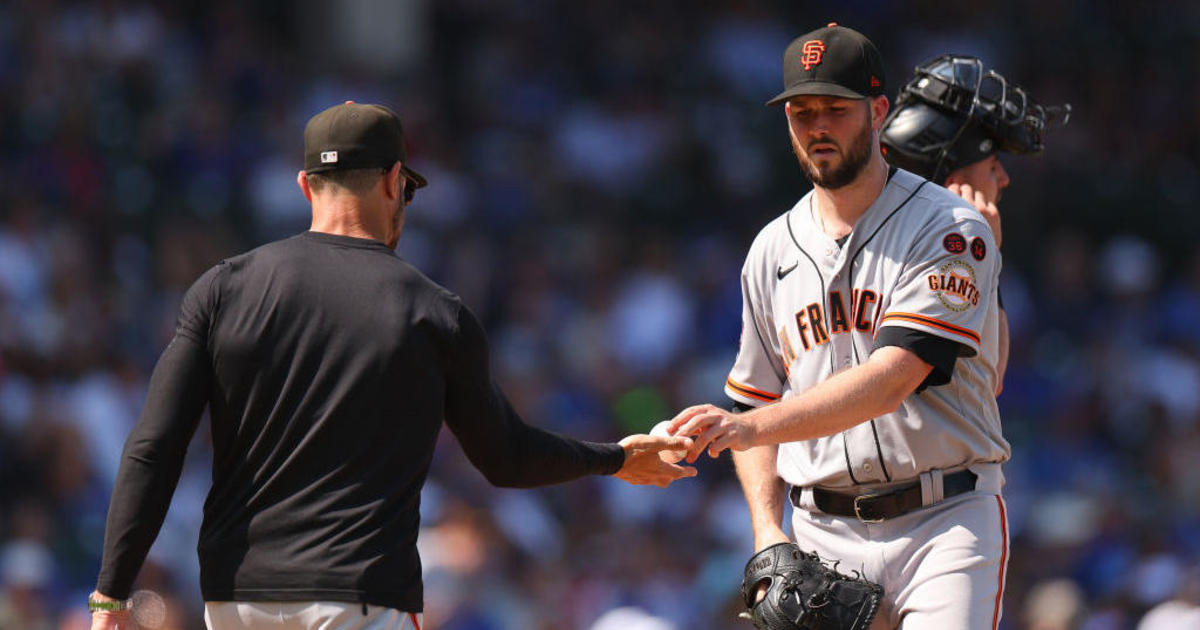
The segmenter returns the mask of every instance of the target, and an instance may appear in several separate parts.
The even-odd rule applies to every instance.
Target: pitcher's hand
[[[686,408],[673,419],[667,431],[677,436],[691,436],[694,441],[685,460],[692,464],[706,448],[711,458],[716,458],[725,449],[742,451],[754,446],[755,427],[746,420],[745,414],[739,414],[708,404]]]

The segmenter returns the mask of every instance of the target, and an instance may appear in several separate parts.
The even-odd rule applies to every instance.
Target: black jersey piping
[[[896,214],[929,182],[923,181],[883,220],[872,234],[855,251],[849,261],[849,269],[847,275],[847,288],[848,294],[852,291],[854,268],[854,262],[869,243]],[[892,478],[886,465],[878,433],[876,418],[871,418],[870,423],[878,459],[886,481],[891,482]],[[851,346],[855,356],[856,363],[860,361],[856,346],[851,342]],[[889,174],[889,181],[894,171]],[[847,456],[847,465],[849,466],[848,454]],[[852,481],[854,475],[851,473]]]
[[[809,261],[812,265],[821,284],[822,307],[827,309],[827,293],[825,287],[824,278],[819,267],[811,255],[808,254],[800,244],[794,233],[791,223],[791,212],[785,218],[785,223],[788,229],[788,233],[796,247]],[[840,433],[842,438],[843,452],[847,469],[852,482],[856,485],[860,483],[855,476],[850,461],[848,450],[848,445],[845,430]],[[833,354],[831,351],[830,356],[831,371],[835,366],[833,360]],[[811,196],[810,198],[810,212],[811,210]]]

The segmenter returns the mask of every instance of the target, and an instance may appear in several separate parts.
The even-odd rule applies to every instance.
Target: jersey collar
[[[840,267],[852,252],[873,235],[883,223],[925,180],[907,171],[891,167],[884,187],[878,197],[858,219],[845,244],[841,246],[821,229],[819,221],[815,214],[813,190],[809,192],[794,206],[786,218],[791,234],[796,245],[816,261],[825,261],[824,267],[831,269]]]

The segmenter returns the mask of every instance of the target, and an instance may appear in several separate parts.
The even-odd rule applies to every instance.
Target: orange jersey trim
[[[410,620],[413,626],[417,630],[421,630],[417,615],[411,612],[409,614]]]
[[[746,396],[752,398],[766,402],[773,402],[779,399],[780,395],[766,392],[738,383],[731,378],[727,378],[726,386],[738,393]]]
[[[933,327],[965,337],[969,339],[978,345],[981,342],[980,335],[969,329],[950,324],[937,319],[922,315],[910,313],[895,312],[886,314],[882,318],[881,323],[890,320],[896,320],[913,322]]]
[[[1006,510],[1002,499],[999,495],[995,495],[999,508],[1002,536],[1002,554],[999,568],[998,585],[992,626],[993,630],[997,630],[1000,617],[1002,600],[1005,584],[1007,556],[1008,556],[1008,535],[1006,517]]]

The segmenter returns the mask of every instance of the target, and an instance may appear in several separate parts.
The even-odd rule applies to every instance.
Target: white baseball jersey
[[[1001,261],[989,227],[978,211],[956,195],[907,171],[895,170],[880,195],[856,223],[848,239],[841,246],[821,229],[811,192],[760,232],[750,249],[742,272],[743,326],[738,356],[724,388],[732,399],[755,407],[778,400],[786,393],[798,394],[838,372],[867,360],[880,329],[898,325],[961,343],[951,382],[911,394],[896,412],[873,418],[835,436],[779,445],[778,474],[791,485],[837,487],[911,479],[926,471],[1008,460],[1011,450],[1003,437],[995,396],[998,325],[997,284]]]

